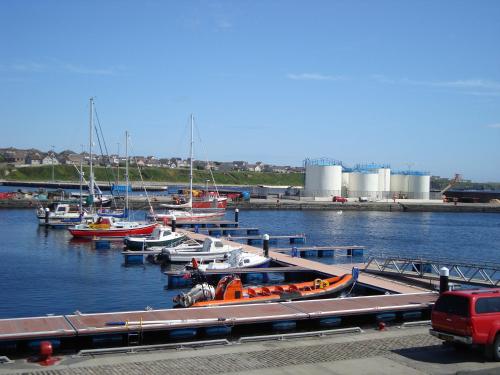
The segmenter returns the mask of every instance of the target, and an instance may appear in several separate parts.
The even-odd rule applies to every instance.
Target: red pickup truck
[[[460,344],[484,346],[487,356],[492,358],[497,361],[500,361],[500,288],[493,288],[491,289],[451,291],[443,293],[436,302],[433,309],[431,317],[432,328],[430,332],[432,335],[449,342]]]
[[[344,203],[348,201],[348,199],[344,197],[340,196],[333,196],[332,201],[335,202],[339,202]]]

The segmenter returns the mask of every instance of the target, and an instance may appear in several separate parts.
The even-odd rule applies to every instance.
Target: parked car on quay
[[[344,197],[340,196],[333,196],[332,201],[335,202],[339,202],[343,203],[348,202],[348,199]]]
[[[496,361],[500,361],[500,288],[491,288],[493,289],[448,291],[444,293],[439,297],[434,306],[431,317],[432,328],[430,332],[433,336],[437,337],[447,342],[451,342],[456,346],[475,345],[484,347],[486,355]]]

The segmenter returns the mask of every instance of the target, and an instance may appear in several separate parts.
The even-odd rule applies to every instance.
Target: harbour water
[[[156,309],[171,307],[171,299],[178,291],[165,289],[166,279],[158,265],[149,264],[126,266],[120,253],[123,245],[119,242],[113,243],[110,249],[96,250],[91,242],[74,241],[66,229],[57,230],[38,227],[34,210],[24,209],[0,210],[0,273],[1,277],[0,300],[0,318],[72,313],[77,310],[87,313],[112,311],[143,310],[148,306]],[[283,211],[240,211],[240,226],[261,228],[261,233],[278,234],[306,233],[308,245],[364,245],[368,250],[365,255],[372,253],[398,254],[402,256],[440,258],[477,262],[500,262],[500,216],[494,214],[468,213],[413,213],[391,212]],[[341,257],[316,258],[322,262],[350,262],[351,258]],[[228,210],[227,219],[233,219],[233,212]],[[144,213],[137,213],[137,219],[144,217]],[[360,262],[362,258],[356,258],[351,261]],[[289,246],[285,241],[279,247]]]

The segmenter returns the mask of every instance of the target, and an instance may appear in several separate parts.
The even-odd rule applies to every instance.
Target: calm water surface
[[[109,250],[95,250],[90,242],[75,242],[67,230],[60,230],[40,228],[36,220],[34,210],[0,210],[0,318],[72,313],[76,310],[86,313],[112,311],[141,310],[148,306],[155,308],[167,308],[171,306],[171,298],[179,291],[165,290],[166,279],[158,265],[149,264],[125,267],[121,253],[122,245],[116,242]],[[365,245],[370,252],[394,254],[405,256],[440,257],[461,260],[500,262],[500,215],[493,214],[459,213],[344,212],[340,215],[333,211],[240,211],[241,227],[261,227],[261,233],[278,234],[306,233],[308,245]],[[340,258],[317,258],[323,262],[346,261]],[[234,212],[228,211],[227,218],[232,220]],[[138,213],[137,217],[143,219],[143,213]]]

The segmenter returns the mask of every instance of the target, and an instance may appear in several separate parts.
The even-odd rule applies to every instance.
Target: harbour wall
[[[250,201],[228,202],[228,208],[237,208],[247,210],[322,210],[349,211],[372,211],[395,212],[453,212],[457,213],[464,212],[493,213],[500,213],[500,205],[487,203],[430,203],[406,202],[403,200],[395,202],[348,202],[344,203],[324,202],[311,202],[288,200],[279,200],[281,201],[266,199],[251,199]],[[0,208],[35,208],[49,202],[43,202],[33,199],[5,199],[0,201]],[[149,206],[145,197],[131,196],[129,202],[130,209],[143,209],[148,210]],[[150,202],[154,209],[162,209],[161,204],[169,202],[166,197],[153,197]]]

